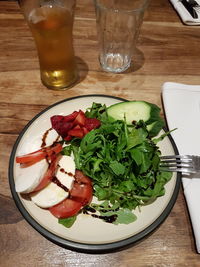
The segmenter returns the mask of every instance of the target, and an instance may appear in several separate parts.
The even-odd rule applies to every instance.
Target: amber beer
[[[77,72],[74,55],[73,44],[72,30],[73,24],[73,18],[70,12],[65,8],[57,6],[43,6],[33,10],[30,14],[28,20],[33,36],[34,36],[38,52],[40,67],[41,75],[41,79],[44,85],[52,89],[61,89],[69,87],[73,85],[77,79]]]

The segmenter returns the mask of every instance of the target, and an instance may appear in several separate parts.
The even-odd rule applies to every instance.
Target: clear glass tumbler
[[[56,90],[69,88],[77,81],[78,75],[75,59],[73,45],[73,35],[72,35],[74,11],[75,5],[75,0],[19,0],[19,3],[25,18],[29,26],[35,41],[38,53],[42,83],[47,87],[51,89],[56,89]]]
[[[138,37],[143,20],[144,13],[149,1],[150,0],[94,0],[96,13],[97,31],[99,42],[100,49],[100,53],[99,58],[101,67],[106,71],[117,73],[123,72],[129,68],[132,60],[133,53]]]

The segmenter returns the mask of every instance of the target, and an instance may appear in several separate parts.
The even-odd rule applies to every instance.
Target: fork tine
[[[200,12],[200,6],[195,6],[197,7],[193,7],[195,11]]]
[[[200,171],[200,156],[188,155],[170,155],[168,156],[161,156],[160,159],[160,170],[163,171],[179,172],[190,173],[195,173]]]
[[[159,162],[168,164],[173,163],[178,163],[176,164],[180,163],[184,163],[191,164],[192,162],[192,160],[187,160],[173,159],[168,159],[170,160],[166,159],[168,160],[163,159],[165,160],[161,159],[161,161]]]
[[[180,167],[194,168],[194,165],[193,164],[181,163],[176,163],[172,162],[172,163],[161,162],[160,165],[160,166],[164,166],[165,168],[165,166],[170,167],[177,167],[182,168]]]
[[[192,173],[190,174],[195,173],[196,173],[196,170],[194,170],[186,168],[165,168],[164,167],[160,168],[161,171],[168,172],[178,172],[189,173],[187,174]]]
[[[188,155],[170,155],[166,156],[161,156],[160,159],[187,159],[191,161],[192,161],[192,156]]]

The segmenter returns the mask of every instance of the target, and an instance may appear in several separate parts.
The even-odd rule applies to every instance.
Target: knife
[[[198,18],[198,16],[196,12],[193,7],[193,5],[188,2],[186,1],[188,0],[181,0],[181,2],[183,5],[193,18]]]

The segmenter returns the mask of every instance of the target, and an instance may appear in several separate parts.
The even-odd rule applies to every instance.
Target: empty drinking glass
[[[148,0],[94,0],[96,13],[97,31],[99,41],[100,51],[99,59],[102,68],[106,71],[118,73],[123,72],[130,67],[131,61],[136,43],[143,20],[144,12],[148,4]]]

